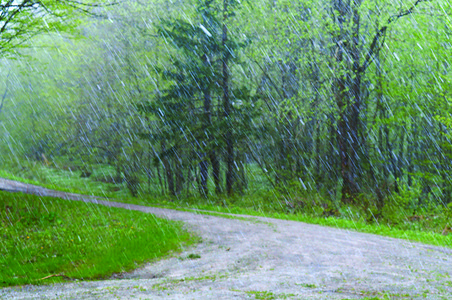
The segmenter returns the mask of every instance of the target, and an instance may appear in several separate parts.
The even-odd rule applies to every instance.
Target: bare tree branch
[[[67,25],[66,21],[72,17],[76,13],[100,17],[102,17],[92,10],[96,8],[111,6],[122,2],[125,0],[100,0],[96,3],[85,2],[82,0],[52,0],[48,1],[34,0],[7,0],[0,3],[0,56],[22,45],[31,38],[39,34],[53,29],[62,30],[71,30],[73,27]]]
[[[366,56],[365,60],[363,64],[358,71],[365,72],[372,62],[373,62],[375,54],[378,54],[381,49],[385,39],[386,35],[387,29],[391,24],[395,22],[400,18],[414,13],[414,10],[420,3],[430,1],[428,0],[417,0],[410,8],[406,10],[399,13],[400,14],[390,16],[388,20],[386,25],[380,28],[374,37]],[[383,41],[380,43],[381,38]]]

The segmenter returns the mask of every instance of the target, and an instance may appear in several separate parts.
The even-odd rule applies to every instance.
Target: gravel
[[[0,299],[298,299],[359,299],[363,298],[416,299],[452,299],[452,249],[421,244],[397,239],[292,221],[246,216],[247,220],[224,218],[189,212],[127,204],[102,200],[99,198],[53,191],[0,178],[0,189],[26,192],[59,197],[66,199],[94,202],[99,204],[141,211],[169,219],[183,221],[187,229],[202,237],[202,242],[179,253],[175,253],[159,261],[148,264],[130,273],[118,274],[108,280],[96,281],[81,281],[38,286],[30,285],[0,289]]]

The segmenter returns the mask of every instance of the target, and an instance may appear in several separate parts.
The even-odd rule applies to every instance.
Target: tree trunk
[[[236,158],[237,166],[238,168],[236,177],[237,177],[236,185],[235,185],[237,189],[240,193],[242,193],[247,189],[248,185],[246,174],[245,166],[246,162],[246,156],[244,151],[245,147],[236,147],[238,148],[236,152]]]
[[[360,114],[362,103],[361,85],[362,77],[362,72],[360,61],[360,52],[361,52],[359,44],[360,32],[360,17],[358,9],[361,4],[361,0],[353,0],[353,14],[352,37],[351,47],[350,51],[353,62],[353,67],[351,72],[350,85],[351,85],[350,90],[351,94],[348,98],[352,100],[350,135],[351,136],[350,159],[350,166],[352,170],[352,179],[355,184],[354,188],[356,193],[358,193],[360,189],[356,181],[358,174],[362,174],[361,164],[360,159],[366,151],[362,148],[366,146],[366,143],[359,138],[359,134],[362,129],[362,126],[360,118]]]
[[[164,141],[163,140],[161,145],[162,153],[162,161],[164,169],[165,169],[165,173],[167,181],[168,190],[170,194],[170,195],[175,196],[176,194],[174,184],[173,172],[172,171],[171,165],[168,159],[166,154],[164,153],[166,150],[166,145]]]
[[[217,158],[215,150],[212,150],[210,153],[210,160],[212,167],[212,176],[214,181],[215,187],[215,192],[217,195],[221,193],[222,189],[221,190],[220,171],[220,164],[218,158]]]
[[[222,36],[223,58],[222,66],[223,68],[223,99],[224,117],[227,121],[227,126],[230,127],[226,129],[225,139],[226,147],[226,163],[227,167],[226,176],[226,191],[228,195],[233,195],[233,184],[234,178],[233,174],[234,158],[234,146],[233,142],[230,116],[231,112],[231,107],[229,91],[229,74],[228,63],[230,54],[227,45],[226,45],[228,37],[228,31],[226,23],[228,16],[228,8],[229,0],[223,0],[223,29]]]
[[[165,192],[165,188],[164,185],[162,181],[160,170],[160,164],[157,164],[157,172],[160,188],[161,186],[161,190],[162,196]]]
[[[334,85],[334,93],[339,112],[337,136],[340,160],[340,166],[342,181],[342,198],[341,200],[344,204],[353,203],[359,191],[359,187],[355,182],[359,161],[357,151],[359,146],[358,133],[360,102],[361,73],[359,51],[358,45],[359,41],[359,17],[357,9],[361,1],[353,1],[352,8],[350,1],[334,0],[334,7],[339,13],[337,20],[339,26],[340,32],[335,38],[336,45],[336,51],[335,55],[337,67],[339,68],[336,72],[339,76],[335,78]],[[349,22],[351,13],[353,16],[353,28],[351,46],[348,40],[348,35],[344,28]],[[347,58],[352,57],[353,65],[352,70],[347,69]]]
[[[180,195],[182,193],[183,189],[184,180],[184,176],[183,172],[184,168],[182,157],[183,156],[176,155],[175,158],[175,172],[176,182],[175,193],[176,195]]]
[[[204,114],[202,124],[204,133],[209,133],[207,147],[210,147],[212,139],[210,135],[211,121],[211,97],[209,85],[206,78],[202,84],[202,90],[204,98],[204,104],[203,108],[204,110]],[[200,194],[207,198],[209,193],[207,184],[208,178],[208,160],[209,158],[206,153],[208,151],[212,151],[209,149],[204,149],[201,154],[201,161],[199,165],[200,171]],[[209,65],[209,57],[204,53],[203,60],[203,66],[207,69]]]

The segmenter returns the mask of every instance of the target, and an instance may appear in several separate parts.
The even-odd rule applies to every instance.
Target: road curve
[[[246,220],[222,218],[187,212],[113,202],[94,197],[54,191],[5,179],[0,179],[0,190],[18,191],[73,200],[79,200],[151,213],[168,219],[183,221],[188,229],[202,236],[203,242],[174,256],[145,266],[132,272],[101,281],[83,281],[40,286],[13,287],[0,289],[0,299],[216,299],[358,299],[362,298],[409,299],[452,299],[452,249],[433,246],[369,234],[290,221],[258,217],[250,217]],[[200,259],[187,259],[188,254],[198,254]]]

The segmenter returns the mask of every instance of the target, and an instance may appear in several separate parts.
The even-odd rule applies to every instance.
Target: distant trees
[[[76,154],[89,163],[104,163],[114,168],[116,180],[127,182],[134,194],[144,191],[145,178],[150,193],[165,193],[175,196],[228,194],[270,190],[290,207],[312,205],[308,198],[316,194],[334,208],[344,204],[363,205],[369,210],[381,211],[392,197],[417,186],[423,198],[450,201],[451,158],[449,105],[450,57],[450,23],[442,10],[450,12],[450,4],[424,1],[416,1],[399,5],[389,1],[259,1],[247,4],[229,0],[181,0],[173,2],[153,0],[151,6],[132,1],[104,11],[105,19],[93,26],[87,21],[80,25],[86,37],[71,44],[60,40],[54,44],[55,51],[31,53],[37,61],[8,62],[24,72],[11,77],[15,106],[5,103],[5,122],[9,140],[21,143],[27,154],[42,151],[52,155]],[[12,111],[22,115],[35,130],[29,136],[11,125],[16,121]],[[28,104],[39,102],[47,104],[37,107]],[[435,18],[428,17],[426,13],[436,13]],[[46,73],[44,82],[40,73]]]

